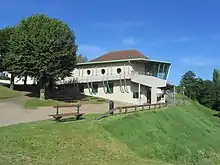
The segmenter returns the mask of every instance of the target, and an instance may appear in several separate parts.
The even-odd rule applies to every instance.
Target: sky
[[[2,0],[0,7],[0,28],[11,25],[15,25],[23,18],[38,13],[43,13],[51,17],[59,19],[67,23],[74,32],[76,36],[76,41],[79,46],[78,53],[85,55],[90,60],[110,51],[132,49],[136,49],[145,55],[155,60],[160,60],[172,62],[169,78],[169,83],[178,84],[183,74],[191,69],[198,76],[205,79],[212,79],[212,73],[214,68],[220,68],[220,0],[139,0],[55,0]]]

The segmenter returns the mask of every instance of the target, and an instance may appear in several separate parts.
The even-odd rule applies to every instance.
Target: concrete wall
[[[80,76],[88,76],[87,71],[88,70],[90,70],[91,74],[91,75],[96,76],[102,75],[101,70],[104,69],[105,69],[105,74],[109,73],[107,74],[111,75],[118,74],[117,71],[118,67],[119,68],[121,69],[121,73],[124,73],[129,74],[133,71],[135,71],[143,73],[145,72],[145,64],[140,62],[131,62],[133,63],[125,62],[121,62],[119,63],[113,63],[105,64],[89,65],[85,65],[81,67],[79,65],[72,73],[72,75],[77,77]]]
[[[113,89],[113,93],[108,93],[106,94],[103,87],[103,83],[99,82],[98,85],[98,93],[94,94],[90,94],[89,90],[87,86],[87,84],[85,84],[84,89],[84,94],[90,96],[94,96],[106,99],[117,101],[125,102],[129,103],[138,104],[147,103],[147,87],[145,86],[141,86],[141,95],[140,100],[137,98],[133,98],[133,92],[138,92],[138,84],[134,83],[133,83],[129,80],[128,79],[126,83],[127,85],[128,94],[124,89],[124,87],[123,85],[121,89],[120,86],[120,81],[113,81],[114,85]],[[122,84],[124,85],[124,83]]]
[[[14,79],[14,84],[17,85],[23,85],[24,83],[24,78],[20,78],[16,77]],[[34,84],[35,80],[34,82],[34,79],[28,76],[27,79],[27,85],[31,85]],[[5,84],[10,84],[10,80],[0,80],[0,83]],[[7,75],[10,79],[11,78],[11,74],[9,73],[7,73]]]

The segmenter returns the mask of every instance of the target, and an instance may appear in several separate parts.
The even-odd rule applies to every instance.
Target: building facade
[[[158,61],[152,60],[135,50],[127,50],[125,51],[117,51],[108,53],[93,60],[89,62],[83,63],[78,63],[76,68],[73,72],[72,77],[69,77],[64,80],[64,84],[68,81],[74,81],[76,86],[79,88],[80,92],[86,95],[90,96],[94,96],[115,101],[125,102],[135,104],[145,104],[149,103],[153,104],[158,103],[164,103],[165,101],[164,87],[166,87],[167,81],[169,74],[171,64],[170,62]]]

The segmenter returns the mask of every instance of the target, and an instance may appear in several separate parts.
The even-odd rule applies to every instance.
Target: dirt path
[[[18,103],[11,100],[12,101],[6,100],[8,101],[1,101],[0,104],[0,126],[5,126],[10,125],[35,121],[49,119],[51,119],[52,118],[47,115],[55,113],[56,111],[54,108],[50,107],[44,107],[36,109],[27,109],[21,106],[22,105]],[[80,110],[86,114],[94,114],[103,113],[107,111],[108,109],[108,104],[106,103],[102,104],[83,104]],[[62,108],[61,112],[71,112],[71,109],[69,108]],[[115,103],[115,106],[121,106],[126,104],[120,103]]]

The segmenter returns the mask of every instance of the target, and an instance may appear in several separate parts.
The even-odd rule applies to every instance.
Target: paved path
[[[36,109],[27,109],[21,106],[19,103],[6,100],[8,101],[1,101],[0,104],[0,126],[5,126],[10,125],[35,121],[49,119],[51,119],[52,118],[47,115],[55,113],[56,111],[54,108],[50,107],[44,107]],[[102,104],[86,104],[82,105],[81,109],[79,110],[87,114],[91,114],[102,113],[106,112],[108,109],[108,104],[106,103]],[[71,112],[71,109],[69,108],[62,108],[61,112]],[[115,106],[121,106],[126,104],[120,103],[115,103]]]

